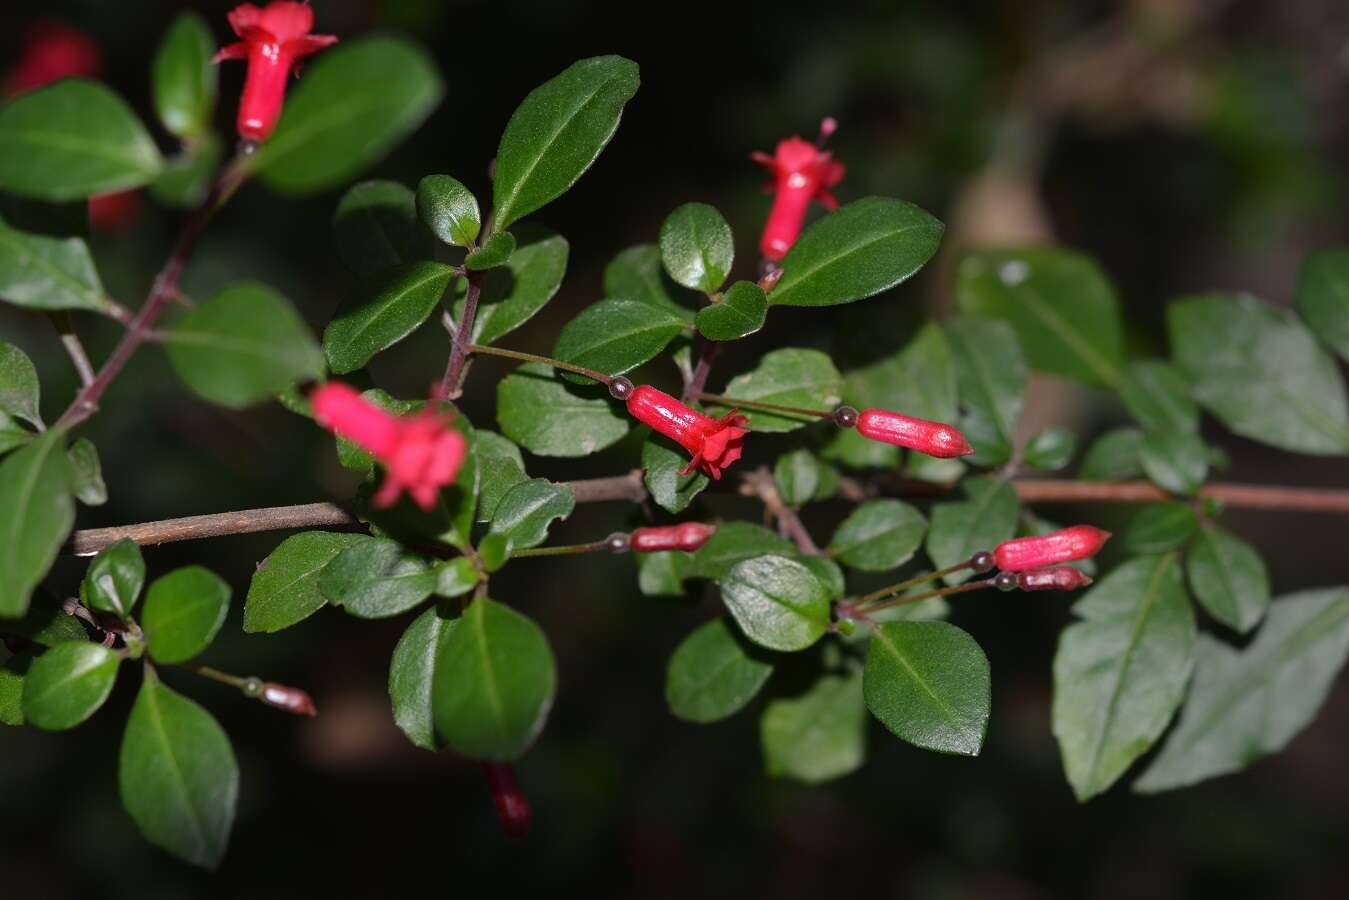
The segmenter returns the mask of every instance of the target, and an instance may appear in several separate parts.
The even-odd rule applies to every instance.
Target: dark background
[[[1349,896],[1349,803],[1342,749],[1349,732],[1349,692],[1342,686],[1287,752],[1242,774],[1157,798],[1133,798],[1123,784],[1084,807],[1072,800],[1049,728],[1050,662],[1067,614],[1063,597],[959,603],[954,618],[981,641],[994,667],[994,710],[984,754],[974,761],[922,753],[873,726],[868,765],[839,783],[811,790],[761,775],[754,709],[723,725],[691,726],[674,721],[663,706],[663,671],[670,649],[714,607],[640,597],[628,557],[521,562],[493,580],[493,593],[541,621],[560,659],[560,693],[546,734],[517,770],[536,813],[532,832],[518,845],[504,840],[475,764],[414,749],[393,726],[385,690],[388,658],[408,618],[368,623],[326,611],[277,636],[244,636],[238,618],[252,568],[283,536],[268,534],[147,549],[152,576],[193,561],[210,565],[236,586],[236,607],[206,663],[307,687],[322,715],[298,721],[184,672],[166,678],[217,714],[233,740],[243,774],[238,823],[223,868],[212,877],[145,845],[117,802],[117,741],[138,680],[128,671],[105,710],[72,734],[6,729],[0,737],[0,896],[20,898],[484,895],[559,886],[618,896],[811,896],[857,888],[930,898]],[[1246,290],[1287,305],[1299,261],[1309,249],[1345,242],[1343,171],[1349,137],[1349,14],[1339,1],[1082,3],[1014,2],[651,4],[317,0],[317,31],[351,37],[375,28],[401,29],[431,46],[450,91],[427,125],[370,174],[411,184],[432,171],[456,175],[488,202],[487,164],[511,109],[527,91],[579,57],[617,51],[641,63],[644,83],[611,146],[573,191],[535,216],[570,238],[569,278],[558,298],[506,345],[547,352],[560,325],[599,296],[602,265],[624,246],[654,240],[664,214],[688,199],[715,203],[736,227],[740,276],[750,275],[766,199],[748,153],[837,115],[836,153],[849,167],[842,200],[878,193],[914,200],[949,223],[944,254],[901,291],[838,311],[779,310],[766,330],[718,362],[713,387],[783,342],[824,347],[844,365],[900,347],[915,316],[948,309],[952,248],[977,241],[1058,241],[1098,257],[1117,285],[1139,351],[1161,351],[1164,300],[1201,289]],[[157,349],[147,347],[121,377],[85,431],[100,447],[112,501],[80,512],[80,527],[349,496],[353,485],[317,429],[275,406],[237,415],[201,404],[179,387]],[[340,191],[294,201],[249,185],[210,229],[185,282],[193,297],[246,277],[276,284],[319,329],[355,283],[334,257],[329,222]],[[0,15],[0,69],[9,69],[32,19],[56,16],[90,33],[105,51],[106,78],[148,116],[148,59],[179,2],[6,4]],[[1277,593],[1349,581],[1343,519],[1307,514],[1231,513],[1224,522],[1263,549]],[[128,306],[142,298],[181,218],[146,201],[129,231],[93,235],[93,249],[110,292]],[[1230,480],[1343,485],[1344,462],[1290,456],[1208,429],[1231,454]],[[49,418],[69,402],[74,378],[44,320],[0,309],[0,332],[38,362]],[[1086,438],[1122,419],[1112,400],[1058,384],[1036,382],[1027,419],[1071,425]],[[415,397],[444,364],[446,336],[432,324],[371,367],[379,385]],[[630,442],[577,463],[530,459],[531,473],[563,478],[622,473],[634,464]],[[553,540],[589,540],[638,521],[622,503],[581,507]],[[491,426],[498,365],[486,360],[471,371],[464,408],[473,421]],[[1049,518],[1122,526],[1129,509],[1044,509]],[[243,67],[222,68],[219,124],[229,136]],[[96,362],[110,349],[116,330],[79,318]],[[827,503],[806,518],[823,539],[845,508]],[[758,508],[718,499],[705,514],[756,518]],[[198,3],[223,42],[225,3]],[[84,563],[63,560],[55,581],[74,586]]]

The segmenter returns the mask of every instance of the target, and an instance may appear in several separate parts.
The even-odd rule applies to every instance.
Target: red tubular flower
[[[19,59],[10,72],[6,81],[6,93],[10,98],[67,77],[96,77],[102,72],[102,57],[98,46],[88,35],[61,22],[52,20],[40,20],[31,25],[25,33],[21,46]]]
[[[1008,572],[1023,572],[1087,558],[1096,554],[1112,533],[1087,525],[1078,525],[1041,536],[1020,538],[1003,542],[995,548],[994,557],[999,568]]]
[[[491,794],[504,830],[509,838],[520,838],[528,831],[532,818],[531,809],[518,783],[512,766],[507,764],[484,762],[481,768],[487,780]]]
[[[719,479],[722,471],[741,457],[744,434],[749,434],[748,419],[734,410],[720,419],[711,418],[686,406],[671,396],[645,384],[634,389],[626,401],[629,413],[643,423],[680,444],[693,455],[680,474],[687,474],[697,468],[714,479]]]
[[[760,245],[762,254],[768,259],[779,262],[798,238],[811,200],[817,200],[830,211],[838,206],[838,202],[828,190],[844,178],[845,168],[843,164],[832,160],[831,154],[797,136],[780,141],[773,156],[757,151],[750,156],[753,160],[769,169],[773,176],[774,202],[765,226]],[[833,130],[833,119],[826,119],[822,129],[822,138]]]
[[[686,522],[677,525],[658,527],[645,527],[634,530],[630,536],[629,547],[633,552],[652,552],[669,550],[696,551],[716,532],[716,525],[697,522]]]
[[[952,458],[972,453],[973,449],[961,432],[951,425],[908,416],[892,411],[870,408],[858,413],[856,429],[867,438],[908,448],[939,458]]]
[[[1090,585],[1094,580],[1078,569],[1068,566],[1059,566],[1050,568],[1017,573],[1017,586],[1021,589],[1027,591],[1054,590],[1073,590]]]
[[[330,381],[316,389],[311,397],[315,419],[321,425],[351,441],[374,455],[386,468],[386,478],[373,500],[376,507],[390,507],[405,489],[423,509],[432,509],[442,488],[453,482],[466,456],[467,444],[463,436],[448,425],[444,417],[431,412],[405,417],[394,416],[368,402],[353,387]]]
[[[237,120],[238,133],[245,139],[260,142],[268,138],[279,120],[284,100],[287,78],[294,64],[300,59],[337,42],[337,37],[330,35],[313,35],[309,33],[313,26],[314,11],[305,3],[277,0],[261,8],[247,2],[227,14],[229,24],[241,41],[222,48],[212,61],[247,59],[247,72]]]
[[[316,706],[308,693],[300,689],[276,683],[267,682],[263,685],[262,690],[258,697],[263,703],[283,710],[294,715],[317,716]]]

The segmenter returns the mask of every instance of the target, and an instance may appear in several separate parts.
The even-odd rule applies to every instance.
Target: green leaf
[[[34,434],[4,413],[0,411],[0,454],[22,446],[34,438]]]
[[[1209,522],[1204,522],[1188,553],[1186,569],[1190,586],[1199,602],[1215,619],[1242,633],[1248,633],[1264,616],[1270,601],[1270,583],[1265,565],[1256,549],[1236,536]]]
[[[845,400],[859,408],[874,407],[902,410],[909,415],[936,421],[951,422],[957,417],[957,379],[951,346],[941,328],[936,323],[928,323],[922,327],[903,349],[861,369],[846,373]]]
[[[992,551],[1000,542],[1010,539],[1015,533],[1019,505],[1016,493],[1010,482],[995,475],[966,478],[961,485],[967,499],[936,504],[930,512],[931,519],[926,542],[926,551],[936,568],[945,568],[970,558],[975,552]],[[958,584],[968,579],[972,573],[966,570],[943,577],[948,585]]]
[[[915,274],[936,252],[945,226],[918,206],[891,198],[868,197],[843,206],[806,229],[781,262],[784,274],[768,298],[772,306],[827,306],[857,301],[890,289]]]
[[[1323,343],[1330,347],[1344,359],[1349,360],[1349,250],[1322,250],[1308,255],[1298,274],[1296,297],[1297,309],[1310,328]]]
[[[211,644],[222,625],[228,612],[231,590],[223,579],[203,567],[193,565],[177,569],[155,580],[148,589],[141,619],[150,656],[158,662],[166,664],[186,662],[199,654]]]
[[[1316,343],[1311,333],[1290,313],[1273,308],[1250,296],[1213,294],[1176,301],[1168,308],[1168,327],[1175,360],[1192,382],[1194,397],[1235,433],[1293,452],[1320,455],[1349,454],[1349,419],[1344,386],[1333,360]]]
[[[1173,494],[1190,495],[1196,493],[1203,484],[1208,474],[1208,449],[1197,434],[1181,431],[1147,432],[1139,449],[1138,459],[1145,472],[1154,483]]]
[[[829,412],[842,401],[843,379],[830,358],[820,351],[794,348],[784,348],[765,354],[755,369],[732,379],[725,390],[725,394],[734,398],[813,409]],[[783,413],[743,410],[750,419],[750,427],[757,432],[788,432],[818,420],[814,417]]]
[[[697,330],[706,338],[716,341],[730,341],[737,340],[759,331],[765,323],[768,304],[767,296],[757,284],[743,281],[732,284],[720,301],[701,309],[696,316]]]
[[[676,283],[691,289],[709,293],[717,291],[730,273],[734,258],[734,240],[729,224],[714,207],[701,203],[686,203],[675,210],[664,220],[660,232],[660,251],[665,270]]]
[[[837,670],[824,672],[803,693],[772,697],[765,706],[760,722],[760,734],[765,770],[771,777],[788,778],[810,784],[819,784],[851,773],[862,765],[866,751],[866,708],[861,667],[846,664]]]
[[[159,680],[153,669],[147,666],[145,678],[128,720],[121,747],[119,763],[119,785],[123,805],[148,841],[193,864],[213,870],[223,858],[235,816],[240,773],[227,737],[213,717],[197,703],[171,690]]]
[[[75,727],[93,715],[106,701],[115,683],[120,658],[114,650],[85,640],[59,644],[46,651],[34,661],[24,680],[22,703],[23,715],[27,723],[46,730],[65,730]]]
[[[0,412],[23,419],[36,427],[41,426],[42,422],[39,408],[40,386],[35,367],[27,355],[20,348],[0,340]]]
[[[831,559],[821,556],[802,554],[796,560],[811,571],[824,587],[831,600],[841,599],[847,591],[846,579],[841,568]]]
[[[556,691],[556,666],[545,636],[533,621],[493,600],[481,596],[472,602],[437,654],[432,700],[436,730],[454,750],[471,757],[503,761],[515,760],[526,751],[543,728]]]
[[[337,254],[354,273],[365,276],[432,258],[435,252],[435,241],[418,219],[415,196],[411,190],[398,182],[373,180],[356,184],[343,195],[334,214],[333,227]]]
[[[799,507],[813,499],[819,487],[822,476],[822,467],[820,463],[810,451],[803,448],[779,456],[774,466],[774,479],[779,494],[784,503],[794,508]]]
[[[246,281],[223,290],[186,313],[172,325],[163,338],[170,362],[178,375],[190,389],[206,400],[231,409],[242,409],[273,396],[298,381],[320,378],[324,370],[324,356],[301,318],[285,298],[267,286]]]
[[[1032,368],[1095,385],[1114,386],[1119,382],[1123,347],[1122,322],[1114,288],[1095,262],[1082,255],[1059,248],[982,251],[969,254],[959,264],[956,282],[957,301],[962,313],[1003,319],[1014,327]]]
[[[473,332],[475,343],[489,344],[526,323],[556,294],[566,271],[569,249],[566,239],[548,230],[535,227],[521,226],[518,230],[519,244],[504,266],[489,270],[484,274]],[[459,296],[455,306],[456,320],[463,318],[463,280],[455,287]]]
[[[71,491],[79,501],[88,506],[97,506],[107,502],[108,497],[107,490],[102,474],[101,464],[96,447],[86,438],[78,438],[70,447],[67,454],[71,469]]]
[[[546,540],[548,528],[553,520],[567,518],[574,509],[575,499],[570,487],[565,484],[551,482],[543,477],[521,482],[502,497],[493,515],[491,531],[507,536],[515,549],[534,547]]]
[[[875,717],[899,738],[922,748],[944,753],[978,756],[986,733],[991,703],[990,667],[982,650],[970,635],[949,623],[933,621],[899,621],[882,624],[874,630],[866,660],[863,686],[866,705]]]
[[[849,567],[865,571],[881,572],[897,568],[911,558],[922,542],[927,524],[921,513],[912,506],[897,500],[884,499],[865,502],[857,507],[839,526],[829,544],[829,553]]]
[[[435,732],[432,696],[437,664],[452,633],[461,621],[437,607],[431,607],[421,614],[410,624],[398,642],[391,659],[388,686],[395,722],[414,745],[433,751],[439,750],[442,744]]]
[[[513,547],[509,537],[500,533],[489,533],[482,538],[477,548],[479,557],[485,571],[489,573],[497,571],[509,560]]]
[[[481,247],[471,252],[465,257],[464,264],[468,270],[489,270],[506,264],[516,248],[517,242],[513,235],[508,232],[499,231],[489,236]]]
[[[348,613],[361,618],[384,618],[404,612],[418,605],[433,593],[437,585],[437,575],[421,558],[407,552],[397,542],[384,538],[369,538],[342,549],[321,571],[318,580],[319,592],[329,601],[344,608]]]
[[[772,656],[751,644],[724,618],[717,618],[704,624],[688,635],[675,650],[669,661],[665,685],[665,698],[674,716],[685,721],[700,723],[711,723],[730,717],[747,705],[773,674],[774,662]]]
[[[476,197],[458,180],[446,175],[429,175],[422,178],[418,185],[416,196],[416,211],[421,220],[439,240],[448,244],[467,247],[474,244],[479,234],[481,226],[481,215]]]
[[[361,368],[376,354],[406,338],[436,309],[454,274],[454,267],[430,260],[425,260],[385,271],[363,286],[356,299],[346,305],[324,330],[323,348],[333,373],[344,374]]]
[[[219,136],[212,132],[206,132],[200,139],[196,139],[189,145],[184,145],[178,154],[166,160],[165,166],[149,187],[152,197],[166,205],[182,209],[194,209],[204,201],[219,169],[224,152],[224,146]]]
[[[734,564],[720,579],[722,599],[744,633],[751,641],[773,650],[788,651],[802,650],[818,641],[828,629],[830,622],[830,601],[828,592],[810,570],[800,563],[782,556],[770,555],[745,559]]]
[[[87,608],[112,614],[124,619],[130,614],[138,600],[146,579],[146,566],[139,546],[131,539],[122,539],[101,550],[91,563],[80,586],[80,600]]]
[[[684,321],[679,317],[647,304],[630,300],[603,300],[588,307],[561,329],[552,354],[562,361],[589,368],[611,375],[618,375],[628,372],[658,355],[684,328]],[[565,372],[566,377],[584,383],[593,383],[589,378]]]
[[[0,724],[18,727],[25,724],[22,709],[22,696],[26,679],[26,673],[31,663],[30,659],[15,656],[8,659],[0,668]]]
[[[1044,430],[1034,436],[1026,446],[1024,456],[1026,463],[1035,468],[1051,471],[1062,469],[1069,465],[1076,450],[1077,441],[1073,432],[1066,428],[1056,426]]]
[[[1148,769],[1132,785],[1136,792],[1151,793],[1187,786],[1212,777],[1239,771],[1263,756],[1280,751],[1314,718],[1349,655],[1349,591],[1342,587],[1301,592],[1274,601],[1256,638],[1241,651],[1207,635],[1200,636],[1196,650],[1194,678],[1182,716]]]
[[[681,513],[710,483],[710,478],[696,470],[686,475],[679,474],[687,461],[685,457],[661,442],[649,437],[643,442],[641,459],[644,483],[653,500],[662,508],[673,514]]]
[[[620,440],[631,428],[630,419],[616,411],[605,388],[597,385],[584,387],[570,384],[555,377],[551,368],[541,364],[526,364],[498,383],[498,421],[504,435],[531,452],[542,456],[571,457],[588,456]]]
[[[959,424],[981,459],[991,465],[1000,464],[1010,457],[1015,426],[1022,412],[1028,381],[1027,368],[1016,333],[1007,323],[995,320],[959,319],[945,324],[955,364],[961,406],[967,411]]]
[[[1068,780],[1079,801],[1104,792],[1162,733],[1182,699],[1193,666],[1196,625],[1184,590],[1178,556],[1168,554],[1131,560],[1110,573],[1072,607],[1081,620],[1062,632],[1054,662],[1053,730],[1059,745]]]
[[[733,566],[744,560],[766,555],[789,556],[794,555],[796,550],[793,544],[761,526],[746,521],[730,521],[720,525],[715,533],[693,554],[684,577],[717,580],[723,578]]]
[[[644,596],[660,596],[679,597],[684,595],[683,581],[692,554],[679,551],[661,551],[659,552],[636,554],[639,589]]]
[[[437,581],[435,592],[439,597],[450,598],[459,597],[476,587],[480,580],[477,568],[472,560],[466,557],[457,557],[436,567]],[[489,560],[484,560],[483,565],[489,572],[500,566],[488,567]]]
[[[1172,432],[1197,433],[1199,428],[1199,410],[1182,375],[1174,365],[1163,360],[1139,360],[1128,363],[1124,368],[1118,387],[1120,398],[1131,415],[1147,432]]]
[[[479,475],[479,494],[476,518],[478,522],[490,522],[500,501],[509,490],[528,479],[520,449],[509,440],[493,432],[475,428],[472,444],[472,451],[477,463]]]
[[[862,436],[854,429],[844,429],[834,428],[819,451],[821,457],[851,469],[860,470],[876,469],[889,470],[899,468],[901,461],[900,448],[894,445],[870,440]]]
[[[23,618],[3,621],[2,627],[6,633],[20,636],[43,646],[51,647],[63,642],[88,640],[88,634],[79,619],[66,613],[61,603],[53,595],[40,595],[31,605]]]
[[[272,633],[291,626],[307,618],[323,606],[327,601],[319,589],[319,579],[324,569],[331,560],[345,549],[368,539],[365,535],[311,531],[291,536],[281,543],[257,568],[252,577],[244,605],[243,630],[250,633]]]
[[[54,238],[19,230],[0,220],[0,299],[24,307],[49,310],[82,309],[105,312],[111,308],[85,241],[80,237]]]
[[[215,107],[217,88],[217,68],[211,62],[217,48],[209,27],[200,16],[192,12],[183,12],[178,15],[160,43],[153,61],[152,82],[155,111],[167,131],[181,138],[197,138],[208,132]]]
[[[337,186],[386,155],[390,149],[420,126],[442,98],[443,84],[432,59],[421,47],[408,41],[390,37],[367,37],[344,42],[319,54],[287,97],[283,114],[276,131],[255,156],[254,170],[269,187],[291,194],[314,193]]]
[[[631,247],[619,253],[605,269],[603,284],[605,297],[640,301],[674,313],[689,321],[693,319],[693,311],[677,302],[671,294],[671,289],[676,287],[664,271],[659,247],[653,244],[643,244]]]
[[[1089,447],[1083,459],[1079,474],[1080,478],[1086,480],[1117,481],[1130,479],[1141,475],[1143,471],[1139,458],[1144,436],[1141,430],[1133,428],[1118,428],[1104,433]]]
[[[63,445],[63,435],[56,431],[49,431],[0,462],[0,618],[21,618],[27,610],[31,594],[53,563],[74,522],[74,504],[70,494],[71,470]]]
[[[163,163],[155,143],[125,101],[103,84],[72,77],[21,95],[0,107],[0,190],[48,201],[76,200],[146,185],[158,175]]]
[[[560,196],[588,169],[616,131],[625,103],[633,97],[640,83],[637,64],[618,56],[602,56],[581,60],[530,93],[512,115],[499,144],[494,173],[494,224],[501,230]]]
[[[1177,502],[1146,504],[1132,519],[1123,539],[1126,550],[1132,554],[1156,554],[1181,547],[1192,537],[1199,523],[1195,513],[1189,505]]]

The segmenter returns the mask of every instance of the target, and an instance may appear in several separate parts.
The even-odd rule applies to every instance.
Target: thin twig
[[[796,511],[784,503],[778,490],[772,474],[767,468],[762,466],[744,476],[742,484],[742,491],[757,496],[763,503],[768,514],[775,518],[783,535],[791,539],[802,553],[809,555],[821,555],[821,551],[805,527]]]
[[[477,308],[481,292],[483,273],[479,271],[469,271],[466,275],[467,285],[463,312],[453,331],[451,353],[444,376],[433,392],[433,400],[457,399],[461,394],[463,378],[468,357],[468,347],[474,330]]]
[[[705,389],[709,377],[712,364],[720,348],[720,343],[704,339],[703,352],[692,374],[685,383],[682,395],[683,403],[693,403]]]
[[[89,385],[95,380],[95,371],[80,338],[74,329],[72,320],[67,312],[58,311],[50,314],[50,319],[57,330],[63,345],[78,375],[82,388]]]

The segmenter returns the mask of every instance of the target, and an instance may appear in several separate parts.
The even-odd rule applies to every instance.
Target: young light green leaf
[[[745,635],[755,643],[772,650],[789,651],[802,650],[818,641],[827,630],[830,622],[830,602],[828,592],[811,571],[800,563],[786,557],[770,555],[745,559],[734,564],[719,580],[722,599]]]
[[[34,661],[24,680],[22,703],[23,716],[27,723],[46,730],[65,730],[75,727],[93,715],[105,702],[114,685],[120,660],[116,652],[104,646],[86,640],[58,644],[45,652]]]
[[[771,676],[774,666],[773,656],[748,642],[725,618],[717,618],[702,625],[683,640],[671,656],[666,674],[665,698],[674,716],[688,722],[709,723],[730,717],[749,703]]]
[[[781,261],[784,274],[768,298],[772,306],[830,306],[864,299],[896,286],[918,271],[935,254],[944,229],[942,223],[920,208],[900,200],[870,196],[844,206],[807,228]]]
[[[676,286],[664,271],[659,247],[653,244],[644,244],[631,247],[619,253],[605,268],[603,285],[605,297],[634,300],[658,307],[679,315],[687,321],[693,318],[693,311],[677,302],[672,295],[672,289],[677,290]]]
[[[432,699],[436,732],[455,750],[470,757],[510,762],[526,751],[543,728],[556,691],[556,666],[545,636],[533,621],[490,598],[475,598],[436,655]]]
[[[501,230],[560,196],[588,169],[616,131],[624,106],[635,94],[640,82],[637,64],[618,56],[602,56],[581,60],[530,93],[512,115],[500,140],[494,172],[494,224]]]
[[[485,271],[505,265],[515,251],[517,244],[515,237],[509,232],[499,231],[488,236],[481,247],[472,251],[465,257],[464,264],[465,268],[472,271]]]
[[[979,646],[968,633],[944,621],[898,621],[882,624],[874,630],[866,659],[863,688],[866,705],[877,719],[900,738],[922,748],[944,753],[977,756],[982,746],[991,709],[991,678],[988,660]]]
[[[436,606],[426,610],[409,625],[395,648],[390,665],[388,687],[395,722],[413,744],[431,751],[441,750],[442,744],[435,732],[432,695],[437,663],[451,634],[461,621]]]
[[[257,568],[252,577],[244,606],[243,631],[253,633],[269,633],[281,630],[304,620],[326,604],[326,600],[319,589],[319,579],[323,570],[332,559],[345,549],[357,543],[371,540],[367,535],[310,531],[291,536],[281,543]]]
[[[1208,474],[1208,450],[1201,438],[1195,433],[1175,430],[1146,433],[1139,449],[1138,459],[1144,471],[1153,482],[1169,492],[1179,495],[1192,495],[1201,488]]]
[[[700,310],[696,317],[696,325],[699,333],[711,341],[730,341],[737,340],[759,331],[765,323],[768,304],[767,296],[759,286],[752,282],[735,282],[725,293],[721,300]]]
[[[734,240],[729,224],[714,207],[701,203],[686,203],[673,211],[663,222],[660,232],[661,257],[665,270],[675,282],[685,287],[707,293],[717,291],[730,273],[734,258]]]
[[[1183,377],[1175,366],[1164,360],[1147,359],[1130,362],[1124,366],[1118,388],[1121,400],[1132,417],[1148,432],[1172,432],[1197,433],[1199,426],[1199,410]]]
[[[587,456],[620,440],[631,429],[630,419],[619,413],[602,386],[577,386],[557,378],[550,367],[539,364],[526,364],[498,383],[498,421],[505,435],[531,452],[542,456],[571,457]]]
[[[148,589],[141,619],[149,654],[157,662],[167,664],[184,662],[198,655],[209,646],[223,624],[228,611],[231,592],[229,585],[218,576],[203,567],[193,565],[177,569],[155,580]]]
[[[675,514],[682,512],[710,483],[710,478],[698,471],[692,471],[686,475],[680,474],[687,461],[685,457],[662,442],[649,437],[643,442],[641,459],[644,483],[653,500],[666,511]]]
[[[1120,481],[1140,476],[1143,472],[1139,458],[1144,436],[1141,430],[1133,428],[1117,428],[1102,434],[1088,449],[1084,455],[1078,477],[1085,480]]]
[[[1217,776],[1242,770],[1261,757],[1282,750],[1315,716],[1349,655],[1349,591],[1342,587],[1301,592],[1274,601],[1256,638],[1241,651],[1207,635],[1200,636],[1195,656],[1194,680],[1182,715],[1150,766],[1132,785],[1135,792],[1152,793],[1186,786]]]
[[[482,429],[475,429],[472,444],[472,451],[477,463],[479,478],[479,494],[476,518],[477,522],[490,522],[501,499],[509,490],[528,479],[520,450],[515,444],[498,434]]]
[[[1265,565],[1256,549],[1241,539],[1210,522],[1204,522],[1188,553],[1186,569],[1190,586],[1199,602],[1215,619],[1240,632],[1247,633],[1263,618],[1270,601],[1270,583]]]
[[[0,190],[48,201],[67,201],[139,187],[156,178],[162,166],[162,158],[152,138],[124,100],[104,85],[83,79],[69,78],[24,94],[0,107]]]
[[[803,693],[771,697],[764,708],[759,727],[765,770],[771,777],[788,778],[808,784],[818,784],[847,775],[859,768],[865,759],[867,709],[864,697],[862,669],[855,665],[846,665],[824,672]]]
[[[849,567],[865,571],[887,571],[897,568],[911,558],[922,542],[928,523],[916,508],[897,500],[884,499],[869,501],[860,505],[839,525],[829,544],[829,553]]]
[[[210,29],[198,14],[188,11],[178,15],[160,43],[153,61],[152,82],[155,111],[164,127],[171,133],[181,138],[198,138],[208,132],[214,111],[217,91],[217,67],[211,62],[217,48]]]
[[[1349,360],[1349,250],[1335,249],[1313,253],[1306,258],[1298,274],[1296,297],[1297,309],[1310,328],[1323,343],[1330,347],[1344,359]]]
[[[78,309],[106,312],[111,308],[85,241],[80,237],[56,238],[19,230],[0,219],[0,299],[24,307],[49,310]]]
[[[407,611],[431,596],[437,585],[437,575],[421,558],[409,553],[395,541],[384,538],[375,538],[358,542],[341,550],[320,572],[318,582],[319,591],[328,601],[343,607],[348,613],[361,618],[384,618]]]
[[[487,271],[483,276],[473,334],[474,343],[489,344],[526,323],[556,294],[566,270],[569,248],[566,239],[546,229],[522,225],[514,233],[518,240],[518,246],[504,265]],[[463,318],[465,283],[461,279],[456,286],[455,319]]]
[[[283,296],[263,284],[246,282],[224,289],[185,314],[171,326],[162,338],[171,364],[184,383],[202,398],[230,409],[242,409],[273,396],[298,381],[320,378],[324,370],[323,354],[300,316]]]
[[[74,504],[70,492],[72,475],[63,444],[63,434],[52,429],[0,462],[0,618],[21,618],[27,611],[31,594],[53,563],[74,522]]]
[[[323,333],[323,347],[331,370],[338,374],[349,373],[364,366],[373,356],[404,339],[423,323],[438,305],[454,274],[453,267],[431,260],[424,260],[384,271],[362,287],[329,324]]]
[[[684,328],[685,323],[681,318],[651,305],[631,300],[603,300],[588,307],[561,329],[552,354],[560,360],[611,375],[618,375],[628,372],[658,355]],[[591,379],[565,372],[563,377],[583,383],[594,383]]]
[[[432,258],[435,252],[435,240],[418,219],[415,196],[411,190],[398,182],[373,180],[356,184],[343,195],[334,214],[333,227],[337,253],[346,265],[358,275],[367,276]]]
[[[476,241],[481,227],[481,216],[476,197],[458,180],[446,175],[429,175],[422,178],[418,185],[416,196],[416,210],[420,219],[433,234],[443,242],[458,246],[470,246]]]
[[[961,406],[967,411],[960,423],[961,428],[977,451],[977,455],[989,465],[1000,464],[1010,457],[1015,426],[1022,412],[1028,381],[1027,368],[1016,332],[1006,322],[990,319],[958,319],[945,324],[955,364]]]
[[[122,539],[102,549],[91,563],[80,586],[80,600],[87,607],[93,610],[110,613],[124,619],[130,614],[138,600],[145,582],[146,568],[139,546],[131,539]]]
[[[783,502],[792,507],[799,507],[813,499],[819,487],[822,475],[822,465],[809,450],[802,448],[778,457],[774,469],[774,481]]]
[[[1111,572],[1074,605],[1073,610],[1082,620],[1063,631],[1054,662],[1053,731],[1059,744],[1067,777],[1078,800],[1085,800],[1106,790],[1161,734],[1182,700],[1194,661],[1196,624],[1185,592],[1176,553],[1133,559]]]
[[[534,478],[516,485],[502,497],[493,514],[491,532],[506,535],[515,549],[534,547],[546,540],[549,527],[554,519],[566,519],[574,509],[575,499],[570,486],[542,478]]]
[[[1193,509],[1185,503],[1167,502],[1149,504],[1140,509],[1131,521],[1122,539],[1126,550],[1132,554],[1152,554],[1161,553],[1181,547],[1193,536],[1198,525],[1198,519]]]
[[[732,378],[724,393],[735,398],[824,411],[829,412],[841,402],[843,379],[830,358],[820,351],[794,348],[785,348],[765,353],[755,370]],[[747,409],[741,411],[750,418],[750,427],[757,432],[788,432],[818,420],[814,417],[783,413],[771,413]]]
[[[444,87],[432,58],[420,46],[399,38],[377,36],[345,41],[319,55],[287,97],[284,112],[275,132],[256,155],[253,168],[269,187],[291,194],[315,193],[341,184],[378,160],[422,123],[440,101]]]
[[[992,551],[998,543],[1010,539],[1015,533],[1019,505],[1016,493],[1008,481],[995,475],[985,475],[966,479],[961,485],[967,499],[936,504],[930,512],[931,520],[926,541],[926,551],[936,568],[945,568],[970,558],[975,552]],[[972,573],[967,570],[946,575],[943,579],[950,585],[958,584],[968,579]]]
[[[23,419],[36,427],[42,424],[39,407],[40,385],[35,367],[27,355],[20,348],[0,340],[0,412]],[[4,226],[0,225],[0,236]]]
[[[761,526],[745,521],[731,521],[720,525],[715,533],[693,554],[684,577],[718,580],[724,577],[734,565],[744,560],[766,555],[791,556],[796,552],[793,544]]]
[[[148,841],[192,864],[214,870],[224,856],[236,810],[239,776],[237,764],[227,736],[212,716],[198,704],[165,686],[151,667],[147,666],[145,678],[127,723],[120,750],[119,785],[123,805]]]
[[[97,506],[107,502],[108,497],[106,484],[102,475],[101,464],[96,447],[86,438],[78,438],[72,444],[67,452],[71,470],[71,491],[80,502],[88,506]]]

